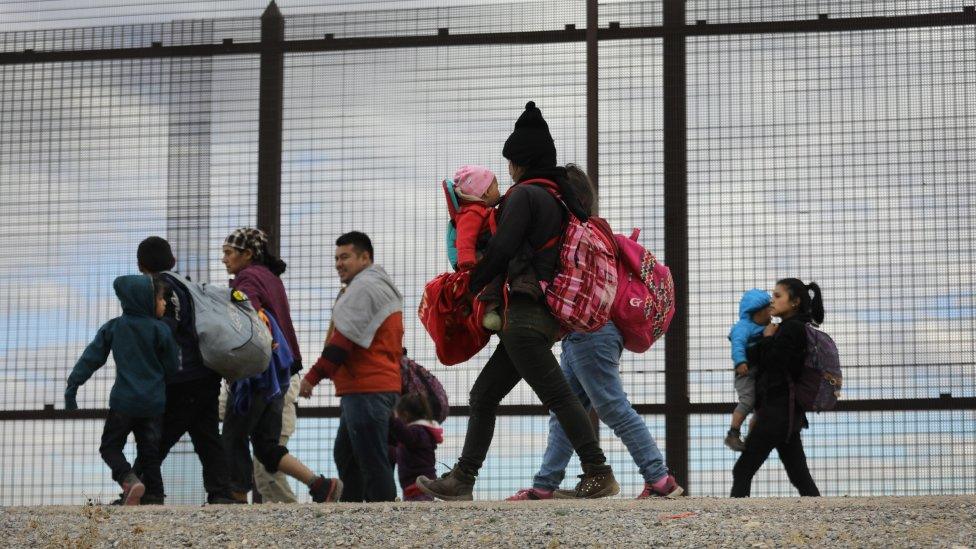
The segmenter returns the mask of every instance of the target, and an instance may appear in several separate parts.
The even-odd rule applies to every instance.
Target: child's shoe
[[[584,473],[578,477],[581,479],[576,488],[576,493],[575,497],[578,499],[593,499],[613,496],[619,493],[620,489],[619,485],[615,479],[611,466],[604,464],[583,464],[582,466]]]
[[[123,491],[121,497],[122,505],[139,505],[142,497],[145,492],[145,486],[140,480],[136,474],[130,471],[121,484]]]
[[[314,502],[318,503],[335,502],[339,500],[341,496],[343,488],[343,484],[341,480],[334,478],[327,478],[321,475],[314,480],[310,486],[309,492]]]
[[[645,483],[644,489],[637,499],[648,499],[654,497],[676,498],[683,494],[683,488],[678,485],[673,475],[669,474],[654,483]]]
[[[507,498],[506,501],[544,500],[553,499],[553,495],[554,491],[541,489],[535,487],[527,489],[520,489],[513,495]]]
[[[727,434],[724,440],[725,445],[732,450],[738,452],[742,452],[745,448],[745,443],[741,439],[740,431],[736,429],[730,429]]]
[[[500,332],[503,327],[502,319],[500,315],[497,311],[493,310],[486,313],[483,317],[482,324],[485,329],[492,332]]]
[[[475,477],[460,470],[456,465],[452,470],[435,480],[421,475],[415,481],[419,489],[425,493],[435,498],[447,501],[473,501],[473,487],[475,483]]]

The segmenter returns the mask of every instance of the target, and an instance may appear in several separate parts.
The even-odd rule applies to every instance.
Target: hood
[[[155,317],[155,289],[151,277],[146,275],[125,275],[114,279],[113,287],[120,302],[124,313],[139,316]]]
[[[740,319],[751,319],[751,315],[762,308],[769,306],[771,299],[767,291],[758,289],[750,289],[744,293],[740,300],[739,309],[739,315]]]
[[[408,424],[411,426],[417,425],[425,428],[431,435],[435,443],[439,444],[443,442],[443,429],[438,422],[431,420],[418,420]]]

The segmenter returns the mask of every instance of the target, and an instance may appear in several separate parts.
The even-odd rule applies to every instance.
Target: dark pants
[[[229,394],[222,435],[222,440],[230,473],[230,490],[244,494],[252,489],[253,464],[248,443],[253,444],[254,454],[270,474],[277,472],[280,461],[288,452],[287,448],[279,444],[284,395],[280,395],[270,402],[266,401],[263,395],[257,392],[251,396],[251,405],[246,414],[237,414],[233,408],[233,394]]]
[[[397,497],[392,465],[390,461],[388,440],[390,416],[398,394],[392,393],[368,393],[343,395],[340,400],[340,419],[334,447],[334,456],[339,476],[343,483],[342,502],[364,502],[392,501]]]
[[[209,497],[224,497],[228,495],[229,476],[227,460],[220,438],[218,408],[218,398],[220,387],[220,379],[205,379],[175,384],[167,386],[166,410],[163,418],[162,435],[159,451],[160,462],[165,460],[173,446],[180,440],[188,432],[194,449],[202,465],[204,487]],[[140,475],[143,468],[141,460],[137,458],[133,469]],[[151,495],[155,492],[147,491]]]
[[[809,472],[800,432],[794,432],[787,442],[787,433],[789,429],[788,409],[774,411],[760,412],[755,428],[750,432],[745,444],[745,448],[733,468],[733,485],[730,497],[750,497],[752,478],[767,459],[772,450],[776,449],[792,484],[798,489],[801,496],[821,496],[819,491]]]
[[[470,392],[470,413],[464,445],[458,464],[465,473],[476,475],[485,459],[493,438],[497,407],[502,399],[523,379],[528,383],[545,407],[554,413],[583,464],[603,464],[606,460],[586,411],[570,387],[551,350],[559,330],[558,323],[544,304],[522,296],[513,296],[509,304],[505,328],[500,334],[501,342],[477,378]]]
[[[113,479],[121,485],[132,469],[123,452],[129,433],[135,434],[138,461],[142,463],[141,480],[148,491],[154,493],[163,493],[163,483],[160,470],[159,448],[162,428],[162,417],[131,417],[110,409],[105,422],[100,448],[100,453],[104,461],[111,469]]]

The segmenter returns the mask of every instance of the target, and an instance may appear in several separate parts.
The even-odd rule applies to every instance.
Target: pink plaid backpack
[[[616,248],[609,225],[595,217],[585,223],[576,218],[562,200],[556,183],[543,179],[532,179],[522,183],[541,186],[556,198],[567,212],[568,221],[562,234],[542,248],[559,243],[559,267],[551,284],[542,283],[547,303],[554,316],[565,330],[572,332],[593,332],[603,327],[610,318],[611,309],[617,289],[618,271],[617,267]]]
[[[636,241],[641,230],[635,229],[629,238],[619,234],[614,235],[618,251],[618,287],[611,311],[611,319],[622,334],[625,348],[636,353],[644,352],[667,331],[674,313],[674,285],[670,270],[651,253]]]

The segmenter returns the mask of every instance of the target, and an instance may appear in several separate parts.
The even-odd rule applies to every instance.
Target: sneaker
[[[207,502],[208,505],[222,505],[245,504],[247,501],[241,501],[235,498],[227,496],[214,494],[216,495],[208,495]]]
[[[724,440],[725,445],[732,450],[737,452],[741,452],[745,449],[745,445],[740,436],[740,431],[731,429],[727,433],[727,434]]]
[[[645,483],[643,492],[635,499],[648,499],[654,497],[677,498],[683,494],[683,488],[678,485],[673,475],[669,474],[655,483]]]
[[[536,488],[532,488],[519,490],[513,495],[507,498],[506,501],[544,500],[553,499],[553,491]]]
[[[310,485],[309,492],[314,502],[318,503],[333,502],[337,502],[341,496],[343,488],[343,484],[340,479],[332,478],[327,478],[321,475]]]
[[[583,464],[584,474],[579,476],[580,480],[576,488],[576,493],[575,497],[579,499],[594,499],[614,496],[619,493],[620,488],[613,474],[612,469],[609,465],[603,464],[598,465],[592,464]]]
[[[486,313],[485,314],[482,320],[482,324],[485,329],[492,332],[500,332],[504,326],[500,314],[496,311],[493,310]]]
[[[125,479],[121,484],[123,491],[121,495],[121,505],[131,506],[140,504],[140,500],[145,492],[145,486],[134,473],[129,472]]]
[[[475,481],[475,477],[461,471],[456,465],[452,470],[435,480],[430,479],[424,476],[418,476],[415,482],[421,491],[437,499],[448,501],[469,501],[473,500],[472,492]]]
[[[164,505],[165,497],[164,495],[152,494],[147,493],[142,496],[140,501],[140,505]]]

